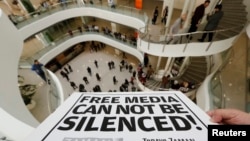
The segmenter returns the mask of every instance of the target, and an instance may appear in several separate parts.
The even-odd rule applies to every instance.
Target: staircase
[[[220,32],[215,36],[215,40],[220,40],[229,38],[239,34],[242,30],[247,21],[247,17],[246,6],[244,5],[242,0],[224,0],[222,3],[223,7],[222,8],[223,13],[224,11],[224,15],[220,21],[219,26],[218,24],[218,29],[224,29],[233,28],[229,30],[224,32]]]
[[[206,57],[202,56],[204,57],[190,57],[190,63],[187,68],[183,74],[180,78],[177,79],[180,81],[185,81],[190,82],[195,84],[199,84],[203,82],[207,75],[207,66]],[[150,79],[146,81],[145,86],[150,89],[154,91],[163,90],[162,88],[161,90],[161,82],[159,79],[158,81],[153,79]],[[167,90],[166,88],[165,90]]]
[[[197,84],[201,83],[206,78],[207,74],[207,64],[206,59],[203,55],[202,57],[190,57],[190,63],[187,68],[183,74],[180,78],[180,80],[185,81],[191,82]]]
[[[161,86],[161,81],[157,81],[153,79],[150,79],[146,81],[145,86],[150,89],[154,91],[158,91]]]

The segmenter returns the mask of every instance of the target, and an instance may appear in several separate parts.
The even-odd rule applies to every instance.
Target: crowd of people
[[[79,26],[77,27],[77,31],[80,31],[78,32],[83,33],[83,28],[85,32],[98,32],[96,33],[102,32],[104,35],[115,38],[116,39],[124,42],[129,43],[134,46],[137,44],[137,37],[134,35],[129,35],[129,36],[124,33],[118,32],[119,31],[113,32],[111,31],[109,27],[105,26],[107,27],[101,27],[101,29],[99,29],[99,26],[94,24],[86,25],[85,23],[83,26]],[[68,31],[68,35],[72,37],[74,36],[74,33],[72,29],[69,29]],[[102,44],[101,47],[103,47]]]
[[[105,66],[102,66],[102,68],[99,68],[99,66],[104,64],[99,64],[99,59],[97,58],[96,57],[93,61],[92,59],[93,65],[87,65],[86,68],[86,72],[83,76],[80,83],[76,80],[74,80],[70,77],[74,72],[70,64],[67,64],[61,67],[58,71],[61,76],[61,78],[65,79],[69,84],[70,87],[72,87],[73,91],[86,92],[102,92],[103,89],[101,84],[103,83],[107,83],[107,81],[111,81],[113,82],[113,86],[107,91],[112,92],[118,92],[138,91],[137,86],[135,82],[134,82],[136,75],[132,72],[136,72],[133,66],[129,63],[127,59],[124,59],[121,55],[121,59],[120,64],[115,62],[114,60],[107,61],[107,68],[110,72],[111,74],[113,71],[117,71],[120,73],[129,73],[131,77],[124,78],[124,80],[119,77],[115,76],[120,74],[115,74],[109,79],[111,80],[107,80],[107,76],[106,78],[103,73],[105,71],[100,71],[100,69],[103,70]],[[99,44],[99,42],[95,42],[93,41],[86,44],[84,45],[88,46],[91,49],[93,46],[93,44]],[[119,72],[119,66],[122,66],[123,70]],[[89,86],[93,86],[92,90],[91,88],[90,90]]]

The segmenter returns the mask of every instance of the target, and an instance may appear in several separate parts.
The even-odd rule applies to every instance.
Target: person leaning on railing
[[[170,42],[173,44],[177,43],[179,41],[180,37],[178,36],[173,36],[176,34],[180,33],[181,29],[183,29],[183,24],[186,19],[186,14],[183,14],[177,19],[176,20],[170,28],[169,35],[167,39],[167,43],[171,43]]]

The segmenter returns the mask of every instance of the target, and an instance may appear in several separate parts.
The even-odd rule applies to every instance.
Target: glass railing
[[[148,18],[146,14],[142,11],[138,9],[131,7],[121,5],[117,5],[115,8],[111,8],[111,7],[105,4],[95,3],[93,5],[88,3],[84,5],[81,5],[73,1],[69,1],[63,4],[61,3],[55,3],[52,5],[47,6],[49,7],[38,7],[36,11],[33,12],[26,15],[20,16],[22,15],[12,15],[10,19],[14,22],[17,28],[19,29],[29,24],[39,20],[52,14],[64,10],[76,8],[95,8],[112,12],[130,16],[130,17],[134,17],[139,19],[143,21],[143,22],[147,22]]]
[[[19,65],[22,66],[26,66],[26,65],[30,66],[33,62],[36,59],[40,58],[44,55],[49,52],[53,49],[57,47],[58,45],[63,43],[68,40],[72,38],[72,36],[67,33],[66,33],[58,36],[53,42],[53,44],[40,50],[30,57],[24,59],[20,59]],[[102,32],[103,31],[98,32],[92,31],[85,31],[81,32],[78,30],[73,30],[72,32],[74,37],[91,34],[94,35],[98,35],[105,36],[105,37],[113,40],[122,44],[124,44],[128,46],[136,49],[137,48],[136,45],[137,45],[136,40],[135,38],[126,38],[126,40],[120,39],[122,38],[118,38],[113,34],[115,33],[111,33],[107,34]]]
[[[60,86],[58,78],[56,78],[52,72],[49,71],[51,70],[46,70],[46,77],[47,77],[49,81],[48,82],[49,86],[48,84],[48,93],[47,91],[48,95],[47,97],[48,103],[48,107],[49,113],[50,113],[54,112],[57,108],[58,107],[61,105],[64,100],[62,88]]]
[[[206,51],[209,50],[210,47],[213,42],[216,41],[227,39],[233,37],[241,32],[244,27],[244,25],[240,25],[238,26],[225,29],[221,29],[212,31],[200,31],[189,33],[182,33],[171,35],[165,35],[153,34],[149,31],[152,30],[147,28],[149,27],[143,27],[138,30],[139,32],[139,38],[144,41],[148,42],[148,48],[149,50],[152,46],[153,47],[155,46],[149,43],[154,43],[161,44],[163,47],[163,51],[165,50],[166,46],[166,45],[177,44],[186,44],[196,42],[201,42],[197,40],[200,39],[204,33],[210,34],[208,33],[213,33],[213,38],[209,43],[209,44],[206,49]],[[187,31],[189,29],[183,29],[183,31]],[[186,48],[184,48],[183,52],[185,52]],[[209,42],[206,40],[204,40],[204,42]]]
[[[222,80],[220,74],[221,73],[216,73],[210,81],[210,95],[212,107],[210,107],[211,109],[224,108],[225,108],[225,95],[223,95],[222,87],[221,83],[222,85]]]

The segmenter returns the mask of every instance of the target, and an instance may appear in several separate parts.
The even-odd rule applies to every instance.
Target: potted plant
[[[24,85],[19,86],[20,91],[21,93],[21,95],[25,104],[26,105],[31,104],[32,100],[32,98],[36,92],[36,85],[28,84]]]
[[[29,109],[31,109],[31,107],[35,107],[34,106],[34,102],[35,103],[32,99],[32,98],[36,92],[37,88],[36,85],[32,84],[24,84],[24,77],[19,75],[18,76],[18,80],[19,88],[22,98],[24,102],[27,107],[30,107]],[[30,106],[31,104],[32,106]]]

